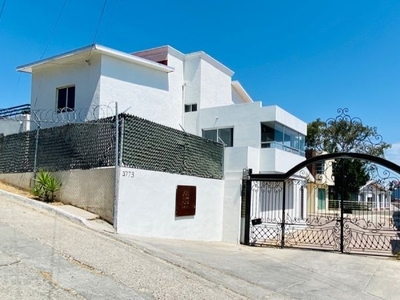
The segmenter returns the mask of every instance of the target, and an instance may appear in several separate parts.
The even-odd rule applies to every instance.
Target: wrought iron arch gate
[[[243,176],[242,216],[244,223],[242,242],[249,245],[291,247],[339,251],[343,253],[361,253],[381,255],[393,255],[400,251],[400,166],[381,158],[359,153],[336,153],[317,156],[300,163],[285,174],[252,174],[251,170],[245,170]],[[364,162],[365,183],[355,191],[351,183],[355,180],[348,162]]]

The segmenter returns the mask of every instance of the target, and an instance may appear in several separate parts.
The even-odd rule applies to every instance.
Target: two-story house
[[[276,105],[262,107],[262,102],[255,102],[238,81],[232,81],[233,72],[221,63],[202,51],[184,54],[169,46],[161,47],[133,53],[126,53],[98,45],[92,45],[21,66],[17,70],[32,74],[31,109],[42,114],[72,114],[77,112],[86,119],[101,117],[102,107],[114,108],[113,102],[117,102],[119,112],[125,112],[164,125],[225,144],[224,165],[224,177],[220,240],[229,241],[238,241],[240,229],[240,201],[242,170],[250,167],[254,173],[284,173],[295,165],[304,160],[304,141],[306,133],[306,123]],[[161,233],[154,232],[153,236],[161,236]],[[40,126],[52,126],[48,122]]]

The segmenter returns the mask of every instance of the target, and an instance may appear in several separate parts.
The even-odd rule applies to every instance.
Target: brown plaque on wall
[[[185,216],[191,216],[195,215],[196,205],[196,186],[188,186],[178,185],[176,191],[176,206],[175,215],[176,217]]]

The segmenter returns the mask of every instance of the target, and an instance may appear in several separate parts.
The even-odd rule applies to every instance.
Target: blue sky
[[[202,50],[217,59],[235,72],[234,79],[239,80],[255,100],[263,101],[264,105],[276,104],[305,121],[310,122],[318,118],[324,120],[337,115],[336,108],[349,108],[351,116],[360,117],[366,125],[377,127],[384,140],[395,145],[387,157],[400,163],[400,1],[234,1],[187,1],[71,0],[0,0],[0,107],[6,107],[30,102],[30,75],[16,72],[15,67],[90,44],[94,42],[123,51],[130,52],[168,44],[185,53]]]

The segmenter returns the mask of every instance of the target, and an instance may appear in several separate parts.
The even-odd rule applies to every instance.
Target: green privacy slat
[[[122,161],[125,166],[149,170],[201,177],[219,179],[223,178],[223,153],[224,149],[222,144],[207,140],[197,136],[174,129],[143,119],[125,114],[120,116],[124,119],[123,144],[123,154]]]
[[[119,119],[121,124],[123,119],[124,129],[119,140],[123,145],[122,154],[123,165],[128,167],[207,178],[221,179],[223,175],[223,145],[212,141],[127,114],[120,114]],[[39,130],[37,168],[53,171],[76,169],[86,169],[111,166],[115,166],[115,118],[107,118],[83,123],[78,123]],[[36,131],[22,133],[0,137],[0,173],[31,172],[34,166],[36,139]]]

